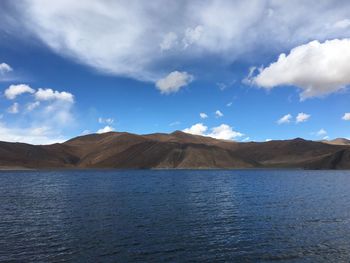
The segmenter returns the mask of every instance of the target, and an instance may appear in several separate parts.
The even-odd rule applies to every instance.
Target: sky
[[[313,140],[333,139],[339,137],[350,138],[350,1],[331,0],[304,1],[298,0],[244,0],[133,1],[92,0],[82,1],[20,0],[16,1],[4,0],[0,2],[0,141],[46,144],[61,142],[76,136],[92,133],[119,131],[143,134],[160,132],[169,133],[177,130],[227,140],[244,141],[263,141],[301,137]]]

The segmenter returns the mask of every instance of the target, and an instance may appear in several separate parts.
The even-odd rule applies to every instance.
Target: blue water
[[[82,171],[0,172],[0,261],[37,262],[198,262],[266,262],[278,260],[284,262],[350,262],[350,171],[284,171],[280,170],[222,171],[163,171],[108,171]]]

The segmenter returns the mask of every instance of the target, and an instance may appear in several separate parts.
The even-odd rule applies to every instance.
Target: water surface
[[[222,262],[268,262],[278,260],[284,262],[350,262],[350,171],[300,171],[278,170],[220,171],[216,170],[200,171],[181,170],[137,171],[91,171],[42,171],[0,172],[0,261],[37,262],[54,262],[58,261],[79,262]]]

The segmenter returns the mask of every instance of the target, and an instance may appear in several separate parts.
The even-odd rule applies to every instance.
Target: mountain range
[[[238,142],[216,139],[209,137],[189,134],[179,131],[168,134],[159,133],[144,135],[139,135],[123,132],[111,132],[100,134],[93,134],[77,137],[62,143],[47,145],[33,145],[21,143],[0,142],[0,169],[43,169],[66,168],[70,169],[79,168],[107,168],[130,169],[206,169],[217,168],[221,169],[246,168],[289,168],[312,169],[350,169],[350,140],[341,138],[330,141],[311,141],[298,138],[290,140],[277,140],[265,142]]]

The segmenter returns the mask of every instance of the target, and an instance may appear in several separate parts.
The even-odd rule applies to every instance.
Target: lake
[[[260,170],[95,170],[76,171],[0,171],[0,261],[41,262],[219,262],[268,262],[278,260],[284,262],[350,262],[350,172],[344,171]]]

